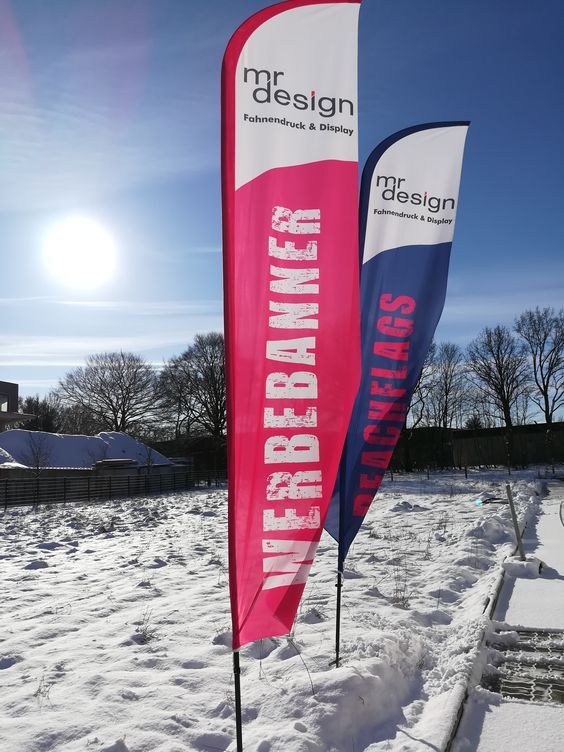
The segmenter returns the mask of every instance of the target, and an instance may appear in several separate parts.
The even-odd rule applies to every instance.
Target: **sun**
[[[77,290],[89,290],[101,287],[110,282],[115,275],[117,264],[117,253],[116,242],[110,231],[93,219],[81,216],[72,216],[64,219],[55,224],[46,232],[43,245],[43,261],[48,271],[55,280],[65,286]]]

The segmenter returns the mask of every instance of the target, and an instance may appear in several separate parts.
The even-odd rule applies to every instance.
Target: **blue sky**
[[[221,58],[230,35],[245,18],[268,3],[224,0],[203,3],[181,0],[0,0],[0,379],[20,382],[20,394],[44,393],[89,353],[119,349],[135,351],[157,364],[186,348],[195,333],[222,328],[219,102]],[[361,165],[377,143],[397,130],[425,121],[472,120],[466,149],[447,300],[436,338],[466,344],[483,326],[507,323],[528,306],[564,306],[564,138],[564,96],[564,4],[558,0],[543,0],[535,4],[512,0],[429,0],[363,0],[360,18],[360,149]],[[88,293],[63,287],[41,264],[41,247],[46,231],[57,221],[75,213],[95,218],[114,234],[118,249],[118,272],[110,284]]]

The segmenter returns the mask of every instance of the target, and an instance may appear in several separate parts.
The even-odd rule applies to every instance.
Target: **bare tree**
[[[532,401],[542,412],[545,422],[550,426],[553,422],[556,411],[564,405],[564,309],[556,313],[551,306],[540,310],[537,306],[534,310],[527,310],[515,320],[515,330],[526,343],[531,359],[534,384],[530,397]]]
[[[530,408],[531,406],[530,393],[529,388],[519,396],[516,401],[514,411],[514,423],[517,425],[525,425],[529,422],[530,416]]]
[[[28,437],[28,447],[23,456],[24,464],[32,469],[34,476],[38,477],[45,468],[49,465],[51,457],[48,434],[40,431],[27,431]]]
[[[501,416],[507,428],[511,429],[515,422],[518,403],[528,391],[529,375],[527,356],[524,346],[513,336],[507,327],[498,325],[494,328],[485,327],[469,345],[467,351],[467,363],[475,386],[485,399]]]
[[[465,393],[465,413],[464,428],[471,429],[493,428],[500,425],[499,415],[499,411],[493,410],[488,400],[481,391],[477,388],[467,379],[467,383]]]
[[[93,414],[91,410],[79,404],[67,404],[63,409],[60,433],[76,435],[78,434],[92,436],[104,430],[105,426],[96,415]]]
[[[151,474],[153,470],[155,463],[155,453],[154,449],[150,446],[144,443],[145,466],[147,474]]]
[[[197,393],[198,389],[196,383],[198,374],[193,351],[190,349],[181,355],[170,359],[165,365],[158,378],[158,387],[161,398],[162,412],[165,420],[173,425],[174,434],[177,439],[183,435],[187,436],[191,434],[198,420],[201,411]]]
[[[413,437],[414,429],[426,422],[427,410],[427,400],[432,389],[434,376],[433,367],[436,351],[436,346],[434,342],[431,342],[424,361],[419,377],[415,386],[407,413],[402,433],[404,441],[404,465],[407,472],[411,472],[413,467],[410,442]]]
[[[462,407],[465,396],[465,373],[463,353],[460,347],[454,343],[444,342],[438,345],[433,364],[433,378],[428,400],[429,408],[432,424],[444,428],[451,428],[462,412]]]
[[[429,423],[429,412],[428,405],[429,399],[434,387],[435,375],[435,362],[437,350],[436,343],[432,341],[425,358],[419,377],[415,386],[408,411],[406,417],[406,424],[411,432],[421,424]]]
[[[158,386],[162,399],[162,408],[174,425],[176,435],[188,434],[192,431],[205,434],[219,441],[223,439],[226,429],[226,394],[224,364],[224,339],[221,333],[212,332],[207,334],[197,334],[192,345],[179,356],[170,359],[159,376]]]
[[[86,361],[86,365],[68,373],[60,382],[59,390],[64,402],[70,406],[78,406],[93,417],[104,429],[125,432],[137,432],[153,418],[156,406],[155,374],[150,364],[136,354],[120,352],[102,353],[89,356]]]
[[[199,406],[199,414],[198,421],[205,432],[219,442],[223,439],[226,429],[226,395],[224,357],[224,338],[221,333],[214,332],[206,334],[199,334],[195,336],[194,344],[187,351],[193,359],[193,365],[195,370],[194,379],[194,392],[196,401]]]

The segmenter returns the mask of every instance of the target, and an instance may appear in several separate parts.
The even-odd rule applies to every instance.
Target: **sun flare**
[[[115,274],[117,263],[116,242],[111,233],[99,223],[87,217],[77,216],[67,218],[52,226],[46,233],[43,246],[43,261],[51,276],[64,286],[77,290],[90,290],[104,285],[111,281]]]

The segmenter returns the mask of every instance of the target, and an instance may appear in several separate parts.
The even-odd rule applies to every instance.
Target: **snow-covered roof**
[[[94,436],[56,434],[44,432],[15,429],[0,433],[0,466],[5,468],[14,466],[53,468],[89,468],[101,460],[124,459],[135,460],[141,465],[154,465],[171,464],[170,459],[130,436],[119,432],[104,432]]]

